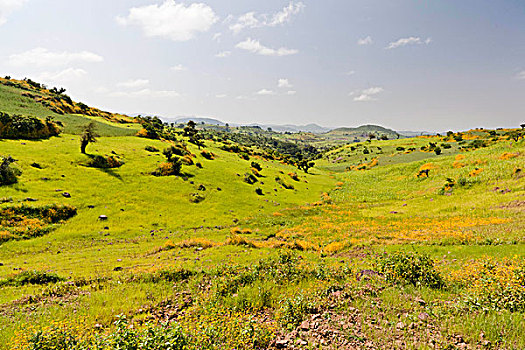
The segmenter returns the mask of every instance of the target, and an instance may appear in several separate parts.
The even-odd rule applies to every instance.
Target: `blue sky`
[[[107,110],[130,113],[158,114],[166,117],[193,116],[213,117],[234,123],[316,123],[327,126],[355,126],[372,123],[403,130],[445,131],[481,127],[517,126],[525,121],[525,2],[472,0],[456,1],[303,0],[299,1],[209,0],[195,1],[151,0],[68,0],[0,0],[0,74],[18,78],[29,77],[52,86],[64,86],[73,98]]]

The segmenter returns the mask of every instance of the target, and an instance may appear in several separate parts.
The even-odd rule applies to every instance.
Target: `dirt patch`
[[[525,200],[517,200],[498,206],[498,208],[503,209],[512,210],[525,211]]]

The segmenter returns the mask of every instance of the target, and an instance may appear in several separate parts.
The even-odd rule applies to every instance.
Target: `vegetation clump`
[[[35,117],[18,115],[10,115],[6,113],[0,112],[0,139],[43,139],[59,135],[60,129],[57,123],[54,122],[50,116],[43,121]]]
[[[18,179],[17,177],[21,174],[20,170],[12,166],[12,165],[16,160],[9,156],[7,157],[2,157],[0,165],[0,186],[9,185],[17,183]]]
[[[388,282],[399,284],[410,284],[414,286],[426,286],[432,288],[443,288],[445,284],[443,277],[434,269],[434,261],[427,255],[411,252],[398,252],[391,254],[386,254],[380,257],[378,261],[379,270],[385,277]]]
[[[0,243],[6,241],[14,239],[28,239],[46,234],[52,230],[56,224],[69,219],[77,214],[76,208],[66,205],[51,205],[40,207],[36,207],[20,205],[0,209]]]
[[[121,167],[124,163],[116,157],[112,156],[108,156],[106,157],[99,155],[90,155],[90,159],[89,160],[86,164],[86,166],[96,168],[107,169],[112,168],[116,168]]]
[[[62,277],[61,277],[54,273],[32,270],[34,271],[24,271],[20,273],[16,274],[5,279],[0,279],[0,287],[5,286],[22,286],[30,284],[33,285],[43,285],[51,283],[55,283],[66,280]]]

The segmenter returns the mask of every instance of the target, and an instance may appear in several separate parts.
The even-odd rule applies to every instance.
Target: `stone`
[[[425,312],[418,314],[418,319],[425,322],[428,321],[429,317],[429,314]]]
[[[399,322],[396,324],[396,328],[401,330],[405,328],[405,324],[403,322]]]
[[[117,267],[116,267],[112,270],[115,271],[122,271],[123,269],[123,268],[119,266]]]
[[[301,330],[304,330],[305,331],[310,329],[310,325],[308,321],[303,321],[300,326]]]
[[[285,339],[281,340],[277,340],[275,344],[277,349],[282,349],[287,348],[289,341]]]
[[[108,220],[108,217],[105,215],[101,215],[97,218],[101,221],[105,221]]]
[[[63,192],[62,195],[63,197],[67,198],[71,198],[71,194],[67,192]]]

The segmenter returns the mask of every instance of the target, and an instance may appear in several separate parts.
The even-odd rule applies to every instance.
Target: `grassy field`
[[[463,133],[464,142],[437,136],[350,144],[328,151],[307,174],[288,164],[252,156],[248,161],[235,153],[221,150],[222,142],[205,140],[206,150],[214,153],[214,160],[206,159],[195,145],[187,143],[193,162],[203,166],[183,165],[182,176],[154,176],[150,174],[165,160],[161,152],[146,151],[147,145],[163,151],[171,142],[128,136],[132,128],[100,120],[98,127],[104,136],[88,146],[88,155],[81,154],[75,126],[83,126],[88,116],[56,116],[66,124],[65,134],[42,141],[0,140],[0,156],[12,155],[21,174],[16,184],[0,187],[1,237],[17,226],[19,236],[0,242],[0,349],[136,349],[159,349],[150,344],[170,344],[173,349],[257,349],[272,348],[331,349],[434,349],[524,349],[525,281],[525,183],[524,178],[525,140],[508,140],[501,131],[489,137],[486,131]],[[50,224],[34,238],[29,235],[42,222],[28,216],[13,220],[12,208],[59,208],[62,204],[76,209],[76,216]],[[0,111],[44,117],[50,113],[40,105],[24,99],[8,87],[0,86]],[[120,168],[100,169],[85,166],[92,155],[112,156],[124,163]],[[254,185],[243,181],[255,160],[262,168]],[[449,144],[439,155],[427,145]],[[486,140],[486,147],[470,147],[472,140]],[[198,203],[189,201],[196,192],[205,199]]]

